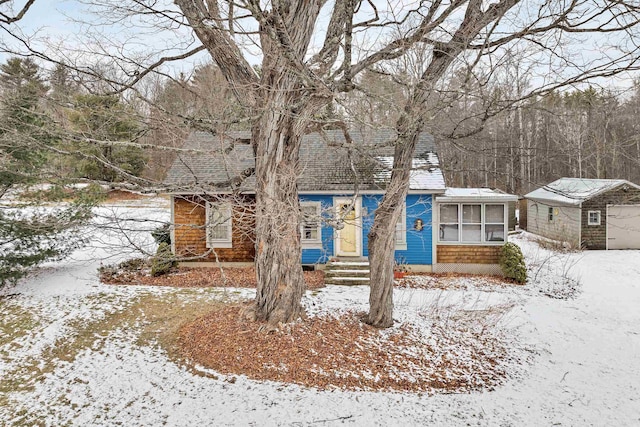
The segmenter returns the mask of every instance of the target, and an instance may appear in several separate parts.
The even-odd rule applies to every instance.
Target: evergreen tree
[[[82,142],[76,144],[78,150],[84,153],[85,157],[76,163],[76,174],[85,178],[113,182],[118,180],[121,171],[134,176],[139,176],[143,171],[145,164],[145,157],[142,149],[130,144],[137,136],[139,129],[138,122],[134,120],[135,114],[124,106],[117,97],[111,96],[85,95],[76,95],[74,109],[70,114],[70,120],[73,131]]]
[[[29,58],[10,58],[6,64],[0,65],[0,86],[2,93],[0,100],[0,199],[7,197],[7,190],[19,185],[44,182],[51,178],[47,164],[47,156],[56,142],[53,122],[43,108],[44,99],[48,90],[41,77],[38,65]],[[40,207],[37,199],[26,204],[14,199],[8,204],[0,204],[0,287],[25,275],[29,268],[47,260],[61,258],[84,243],[77,231],[91,218],[91,209],[97,200],[93,195],[82,195],[78,199],[58,208]]]
[[[32,181],[40,171],[44,163],[44,151],[51,138],[46,131],[46,117],[41,107],[40,101],[48,89],[41,78],[38,65],[31,58],[10,58],[6,64],[0,65],[0,87],[2,91],[0,115],[0,185],[5,191],[14,184]]]

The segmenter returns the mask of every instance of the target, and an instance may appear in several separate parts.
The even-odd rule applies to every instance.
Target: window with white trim
[[[459,216],[458,212],[459,208],[459,204],[440,204],[440,223],[439,240],[443,242],[454,242],[459,241],[458,231],[459,233]]]
[[[396,249],[407,249],[406,230],[406,204],[403,204],[401,214],[396,224],[395,231],[395,243]]]
[[[301,207],[302,217],[300,228],[301,232],[301,240],[302,244],[321,244],[322,233],[321,226],[321,202],[300,202]]]
[[[206,202],[206,244],[207,248],[228,248],[232,247],[232,207],[230,202]]]
[[[601,211],[597,210],[593,210],[595,211],[588,211],[588,225],[593,226],[597,226],[601,225]]]
[[[439,242],[483,243],[484,242],[504,242],[506,238],[505,204],[490,204],[451,203],[447,204],[440,204],[439,209]]]
[[[482,204],[462,204],[462,223],[461,240],[467,242],[478,242],[482,241]]]
[[[484,227],[485,241],[505,242],[505,221],[504,204],[485,204],[485,214]]]

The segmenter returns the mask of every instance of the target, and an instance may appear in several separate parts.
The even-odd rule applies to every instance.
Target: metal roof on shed
[[[575,178],[561,178],[553,182],[531,192],[525,195],[526,198],[541,201],[565,205],[579,205],[583,202],[597,195],[605,192],[622,185],[627,185],[639,188],[637,185],[625,180],[619,179],[597,179]]]

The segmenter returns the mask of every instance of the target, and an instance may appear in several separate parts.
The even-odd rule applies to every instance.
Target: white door
[[[607,207],[607,249],[640,249],[640,205],[613,205]]]
[[[336,232],[336,255],[354,257],[361,256],[361,230],[360,199],[357,200],[353,207],[351,205],[353,200],[349,198],[337,198],[334,203],[336,210],[336,217],[343,220],[343,227]]]

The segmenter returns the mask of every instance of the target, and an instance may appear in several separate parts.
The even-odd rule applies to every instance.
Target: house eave
[[[578,200],[577,198],[574,202],[563,201],[556,199],[549,199],[541,197],[531,197],[525,196],[525,199],[545,204],[549,206],[557,206],[574,207],[578,207],[582,204],[583,200]]]
[[[217,191],[176,191],[164,193],[170,196],[199,196],[209,194],[232,194],[255,195],[255,191],[248,191],[236,192],[228,190],[221,190]],[[301,195],[351,195],[355,193],[353,190],[302,190],[297,193]],[[445,189],[413,189],[408,190],[408,194],[445,194]],[[370,195],[381,195],[387,192],[384,190],[361,190],[357,192],[357,194]]]

